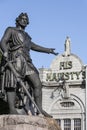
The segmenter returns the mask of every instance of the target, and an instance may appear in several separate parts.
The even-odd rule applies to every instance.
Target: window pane
[[[74,119],[74,130],[81,130],[81,119]]]
[[[64,130],[71,130],[71,120],[69,119],[64,119]]]

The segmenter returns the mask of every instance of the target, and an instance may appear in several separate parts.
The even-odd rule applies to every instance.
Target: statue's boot
[[[45,116],[45,117],[49,117],[52,118],[52,116],[47,113],[47,112],[42,109],[42,98],[38,97],[36,97],[35,100],[35,102],[40,111],[40,113],[37,109],[37,115],[41,114]]]

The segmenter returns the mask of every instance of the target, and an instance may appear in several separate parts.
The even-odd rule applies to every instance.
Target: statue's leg
[[[34,74],[28,76],[28,80],[31,81],[32,85],[30,86],[33,86],[33,91],[34,99],[36,103],[40,110],[41,108],[42,110],[42,85],[40,80],[38,74],[34,73]]]
[[[14,91],[7,91],[7,99],[9,107],[10,113],[11,114],[18,114],[17,110],[16,112],[15,104],[16,92]]]
[[[31,81],[33,85],[34,90],[33,94],[34,92],[34,99],[36,104],[41,112],[44,116],[51,117],[51,116],[42,109],[42,85],[38,74],[36,73],[29,75],[28,77],[30,81]],[[38,112],[38,114],[39,114],[39,113]]]

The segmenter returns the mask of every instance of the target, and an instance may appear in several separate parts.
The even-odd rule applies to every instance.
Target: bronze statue
[[[34,98],[34,100],[39,109],[43,115],[47,116],[48,115],[42,108],[42,85],[40,80],[38,71],[35,67],[32,62],[32,60],[30,56],[30,50],[39,51],[37,52],[42,52],[50,54],[50,53],[53,54],[57,55],[58,54],[53,51],[56,49],[52,48],[46,48],[38,45],[33,42],[32,41],[31,37],[29,36],[27,32],[25,32],[25,28],[29,23],[29,19],[27,13],[21,13],[16,19],[16,27],[8,27],[5,32],[1,40],[0,46],[3,53],[2,63],[1,64],[2,68],[3,68],[4,65],[4,69],[2,69],[2,73],[5,73],[3,74],[2,87],[4,86],[4,89],[6,92],[8,104],[9,104],[10,114],[16,114],[18,113],[16,109],[15,108],[15,102],[17,89],[20,88],[20,84],[19,84],[17,79],[12,71],[9,67],[10,66],[6,65],[6,61],[9,61],[12,65],[15,70],[19,75],[19,78],[22,80],[28,90],[28,86],[31,86],[33,90]],[[40,113],[38,112],[37,112],[38,114]]]

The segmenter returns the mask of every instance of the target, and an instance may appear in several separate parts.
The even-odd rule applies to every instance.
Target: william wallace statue
[[[27,14],[28,13],[21,13],[16,19],[16,27],[8,27],[5,32],[1,40],[0,46],[3,53],[2,64],[2,66],[5,66],[6,62],[4,62],[5,60],[6,59],[11,62],[16,71],[20,76],[21,80],[26,81],[33,89],[34,96],[34,100],[36,104],[40,110],[41,112],[44,116],[48,116],[48,115],[42,108],[42,85],[40,80],[38,71],[35,67],[32,62],[32,60],[30,56],[30,50],[33,50],[38,52],[42,52],[50,54],[56,54],[54,55],[58,54],[53,51],[56,49],[50,48],[46,48],[42,46],[40,46],[34,43],[31,38],[29,34],[26,32],[25,31],[26,26],[29,24],[29,18]],[[8,104],[9,104],[10,114],[18,114],[17,109],[16,111],[15,106],[16,90],[18,86],[15,76],[9,67],[4,67],[4,82],[2,82],[2,86],[4,86],[4,89],[6,92]],[[38,113],[39,115],[39,112]]]

